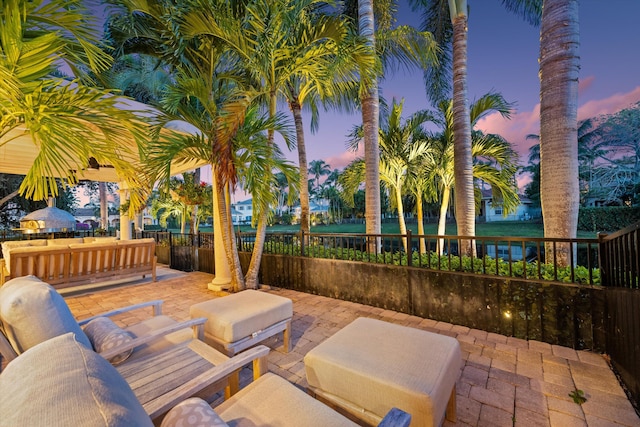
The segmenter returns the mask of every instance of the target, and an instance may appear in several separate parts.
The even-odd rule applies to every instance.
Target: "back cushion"
[[[117,371],[103,358],[76,341],[72,333],[68,333],[45,342],[32,348],[10,363],[0,376],[0,424],[10,426],[108,426],[112,427],[139,426],[145,427],[153,425],[143,408],[127,383]]]
[[[27,247],[41,247],[47,245],[47,239],[37,239],[35,240],[7,241],[2,243],[2,256],[5,260],[5,264],[8,272],[10,273],[10,259],[11,251],[16,248]]]
[[[78,341],[90,348],[91,344],[73,316],[62,296],[53,287],[33,276],[25,276],[10,280],[0,287],[0,321],[6,335],[15,351],[19,354],[36,345],[51,338],[70,332],[74,333]]]

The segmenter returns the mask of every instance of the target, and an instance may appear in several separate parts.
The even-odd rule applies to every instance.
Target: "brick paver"
[[[310,350],[358,317],[369,317],[456,337],[461,345],[464,363],[457,385],[457,423],[445,422],[444,427],[461,426],[585,426],[589,427],[610,426],[640,426],[640,420],[604,357],[598,354],[495,334],[378,308],[285,289],[273,288],[265,291],[289,298],[293,301],[292,351],[288,354],[282,352],[281,337],[273,337],[264,342],[273,349],[269,356],[269,370],[305,389],[307,385],[302,357]],[[75,316],[79,319],[88,317],[111,309],[155,299],[165,300],[164,313],[178,320],[188,320],[191,304],[222,296],[207,289],[207,283],[213,279],[212,275],[200,272],[184,273],[159,267],[158,282],[140,281],[105,289],[86,289],[75,295],[65,292],[65,298]],[[122,325],[131,325],[150,314],[146,312],[118,316],[117,321]],[[568,395],[576,388],[582,389],[588,401],[580,407]]]

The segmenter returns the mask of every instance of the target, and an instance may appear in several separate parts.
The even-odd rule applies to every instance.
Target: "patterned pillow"
[[[131,333],[120,328],[110,319],[106,317],[99,317],[87,323],[84,327],[84,331],[91,343],[95,351],[99,353],[131,341],[134,339]],[[132,348],[109,359],[110,364],[117,365],[125,361],[133,352]]]
[[[161,427],[187,427],[191,426],[210,427],[229,427],[211,407],[207,402],[199,398],[190,398],[177,405],[169,411],[163,420]]]

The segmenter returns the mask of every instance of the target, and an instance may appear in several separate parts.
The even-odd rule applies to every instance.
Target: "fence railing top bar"
[[[457,235],[437,235],[429,234],[421,235],[411,232],[412,238],[461,240],[474,240],[483,242],[487,241],[494,242],[518,242],[561,243],[596,244],[600,241],[596,238],[556,238],[534,237],[500,236],[479,236]],[[409,234],[377,234],[355,233],[326,233],[312,232],[304,234],[311,237],[322,237],[379,238],[400,238],[407,237]],[[301,232],[298,231],[294,232],[268,232],[267,235],[276,235],[299,236]],[[240,232],[239,235],[244,236],[252,236],[257,233],[252,232]]]
[[[608,241],[627,234],[638,230],[639,228],[640,230],[640,222],[636,222],[636,223],[629,226],[623,229],[617,231],[610,234],[602,234],[601,237],[602,241]]]

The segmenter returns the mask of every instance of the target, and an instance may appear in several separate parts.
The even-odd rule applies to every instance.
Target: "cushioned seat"
[[[154,426],[127,383],[108,362],[77,340],[72,332],[48,340],[29,349],[7,366],[0,376],[0,424],[8,426],[52,427],[59,426],[102,426],[107,427]]]
[[[307,353],[304,359],[305,368],[310,390],[317,395],[342,408],[347,412],[371,424],[376,424],[393,406],[412,414],[412,426],[440,426],[447,410],[455,419],[455,384],[460,372],[462,362],[459,342],[454,338],[369,318],[359,318]]]
[[[190,307],[190,314],[192,318],[202,317],[207,319],[204,328],[204,341],[230,355],[247,348],[279,332],[283,332],[285,352],[290,350],[290,329],[293,307],[290,299],[255,290],[246,290],[238,293],[196,304]]]

